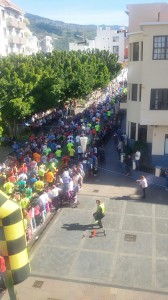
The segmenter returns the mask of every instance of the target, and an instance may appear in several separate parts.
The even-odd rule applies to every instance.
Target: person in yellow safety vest
[[[100,200],[96,200],[97,207],[97,211],[93,214],[93,216],[95,219],[95,223],[99,225],[99,228],[103,228],[102,221],[102,220],[105,215],[105,207],[104,202],[103,204]]]

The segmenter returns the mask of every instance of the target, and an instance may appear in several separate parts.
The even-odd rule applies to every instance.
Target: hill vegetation
[[[30,29],[33,33],[35,35],[40,39],[46,35],[49,35],[53,37],[54,41],[54,48],[57,50],[68,50],[69,41],[70,42],[80,42],[87,38],[88,39],[90,40],[95,38],[97,26],[95,25],[84,25],[72,24],[66,23],[61,21],[53,20],[35,15],[27,13],[25,16],[29,21],[30,22],[29,27]],[[118,25],[114,25],[112,26],[108,26],[116,30],[117,30],[121,27]],[[105,25],[101,25],[99,26],[106,27]]]

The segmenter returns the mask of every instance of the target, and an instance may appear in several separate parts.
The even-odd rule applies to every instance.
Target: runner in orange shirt
[[[34,160],[39,164],[41,161],[41,155],[37,152],[36,151],[33,155]]]
[[[53,184],[55,177],[53,173],[54,172],[52,172],[49,170],[48,170],[45,175],[45,178],[47,182],[50,186]]]

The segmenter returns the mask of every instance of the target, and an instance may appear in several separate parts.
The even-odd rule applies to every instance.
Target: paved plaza
[[[45,236],[39,244],[33,254],[31,263],[32,271],[32,276],[49,276],[54,278],[76,280],[80,282],[85,282],[130,288],[162,292],[168,292],[168,207],[164,205],[149,204],[133,201],[109,199],[108,197],[79,195],[80,207],[76,209],[65,208],[59,214]],[[103,221],[106,236],[104,236],[102,229],[98,229],[97,236],[93,238],[89,238],[92,227],[93,219],[92,214],[95,209],[95,201],[98,197],[105,203],[106,211],[106,215]]]

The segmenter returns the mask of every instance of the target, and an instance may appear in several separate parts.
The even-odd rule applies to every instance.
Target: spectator
[[[146,188],[148,187],[147,178],[146,180],[145,176],[141,176],[139,180],[137,180],[136,179],[137,183],[138,181],[141,187],[143,192],[143,196],[142,199],[145,199],[146,197]]]
[[[165,176],[166,184],[165,189],[166,187],[166,191],[168,191],[168,167],[165,172]]]
[[[1,283],[0,290],[1,294],[3,292],[5,292],[6,288],[5,278],[6,274],[6,267],[5,260],[3,256],[1,250],[0,252],[0,271]]]
[[[141,153],[138,149],[135,153],[135,158],[136,170],[139,170],[140,164]]]
[[[129,175],[131,175],[132,161],[131,155],[127,155],[129,156],[126,156],[125,161],[126,169],[127,175],[126,173],[127,177]]]

